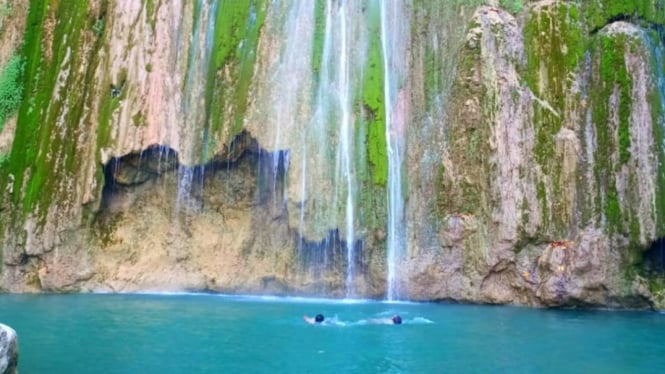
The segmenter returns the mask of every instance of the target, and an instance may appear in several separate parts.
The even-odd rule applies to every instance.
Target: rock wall
[[[26,25],[22,46],[24,98],[6,144],[13,144],[0,173],[3,195],[1,289],[12,292],[111,291],[201,291],[346,296],[383,297],[386,291],[389,160],[387,146],[396,140],[404,152],[402,187],[405,221],[399,223],[406,249],[397,266],[400,296],[418,300],[451,300],[543,306],[663,307],[663,270],[646,266],[643,254],[663,233],[663,103],[662,16],[657,1],[490,1],[471,0],[378,2],[292,1],[92,1],[84,2],[31,2],[0,25],[3,31]],[[384,28],[383,19],[400,20],[399,27]]]
[[[445,123],[445,139],[439,163],[430,164],[430,173],[438,175],[433,201],[443,225],[437,227],[439,244],[424,248],[416,240],[410,247],[414,255],[408,266],[410,292],[425,299],[449,299],[483,302],[554,306],[574,305],[643,307],[662,304],[662,292],[640,268],[641,252],[662,234],[661,175],[661,109],[658,101],[657,68],[649,41],[653,36],[648,23],[613,22],[591,31],[584,18],[589,9],[572,2],[542,1],[531,4],[517,16],[495,7],[477,8],[460,54]]]

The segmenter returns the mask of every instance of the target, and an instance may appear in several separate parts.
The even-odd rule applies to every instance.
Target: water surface
[[[19,368],[20,374],[43,373],[441,373],[461,372],[562,373],[657,373],[665,371],[665,315],[647,312],[569,311],[446,304],[386,303],[370,301],[345,302],[321,299],[272,298],[207,295],[114,295],[78,294],[74,295],[0,295],[0,321],[13,327],[19,335],[20,351]],[[399,326],[370,324],[369,319],[388,317],[396,313],[402,316],[404,324]],[[314,326],[303,323],[302,314],[325,314],[328,323]]]

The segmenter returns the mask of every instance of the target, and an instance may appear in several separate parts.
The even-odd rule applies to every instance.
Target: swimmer
[[[311,324],[319,324],[323,323],[324,319],[325,319],[323,315],[322,314],[318,314],[314,317],[310,317],[306,315],[303,316],[303,319],[306,323]]]

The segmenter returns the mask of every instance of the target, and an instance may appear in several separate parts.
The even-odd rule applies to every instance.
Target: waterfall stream
[[[354,260],[355,256],[354,251],[355,236],[354,227],[354,201],[353,194],[355,183],[352,163],[353,159],[352,138],[351,107],[351,88],[350,79],[347,22],[347,10],[344,3],[342,4],[339,11],[341,15],[339,18],[340,22],[340,40],[339,67],[339,84],[338,93],[339,105],[341,113],[340,134],[338,157],[341,167],[341,179],[345,180],[346,184],[346,195],[345,218],[346,226],[345,235],[347,258],[346,294],[347,298],[353,296],[353,280],[355,271]]]
[[[210,66],[210,62],[213,51],[213,45],[215,29],[217,8],[220,0],[208,1],[198,0],[196,4],[191,39],[189,43],[189,52],[187,60],[187,70],[184,85],[184,96],[181,108],[186,124],[187,133],[180,137],[187,143],[185,148],[195,153],[197,149],[203,154],[195,155],[181,155],[182,164],[178,167],[178,188],[175,212],[176,216],[182,207],[186,209],[190,202],[190,197],[194,183],[195,167],[188,165],[189,161],[197,164],[205,159],[205,140],[203,135],[207,126],[206,89]],[[199,175],[204,176],[203,168]]]
[[[349,298],[354,296],[355,258],[355,193],[357,182],[355,178],[353,138],[354,134],[352,107],[353,96],[352,67],[355,61],[353,41],[349,33],[353,27],[352,23],[358,21],[352,17],[353,7],[359,3],[339,3],[332,0],[326,0],[323,19],[325,23],[323,35],[321,57],[312,121],[306,133],[312,137],[303,141],[303,178],[301,184],[303,201],[307,199],[307,163],[312,161],[308,156],[308,145],[311,141],[317,152],[310,157],[318,157],[316,164],[310,165],[310,169],[316,168],[326,157],[326,149],[332,135],[336,144],[334,171],[330,182],[333,187],[332,206],[344,206],[344,238],[346,257],[345,297]],[[338,211],[334,208],[329,212],[331,221],[339,221],[337,217]],[[300,216],[300,230],[305,226],[303,209]]]
[[[646,41],[650,48],[654,61],[653,61],[655,81],[659,95],[661,112],[661,116],[659,119],[659,126],[665,134],[665,32],[662,26],[658,26],[655,32],[650,34],[648,32],[645,37]],[[661,272],[665,269],[665,252],[662,240],[659,244]],[[663,137],[661,146],[664,153],[665,151],[665,137]]]
[[[653,56],[654,62],[654,69],[655,81],[659,94],[661,109],[662,109],[660,121],[661,128],[665,131],[665,52],[665,34],[662,27],[657,27],[659,28],[655,31],[655,35],[647,34],[645,38]],[[665,151],[665,139],[663,142],[663,151]]]
[[[397,114],[397,96],[395,90],[398,85],[396,76],[399,72],[395,59],[399,58],[397,54],[399,29],[393,28],[401,22],[399,15],[399,4],[395,1],[381,1],[381,39],[383,52],[384,94],[388,164],[388,190],[387,194],[388,204],[387,249],[387,300],[401,299],[400,280],[397,273],[397,267],[404,255],[404,237],[405,233],[404,216],[404,200],[402,190],[402,177],[401,173],[403,148],[403,124]]]

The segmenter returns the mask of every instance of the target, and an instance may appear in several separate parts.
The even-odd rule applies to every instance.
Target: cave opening
[[[104,186],[102,190],[101,211],[108,211],[114,200],[124,193],[153,182],[174,180],[177,185],[176,204],[193,204],[201,206],[205,204],[206,196],[215,192],[205,192],[206,187],[222,181],[233,194],[241,194],[243,199],[252,198],[255,204],[263,204],[267,202],[274,202],[276,206],[282,206],[285,199],[285,180],[289,165],[289,152],[285,150],[268,151],[261,148],[253,137],[242,131],[227,145],[206,162],[198,165],[185,165],[180,162],[178,152],[167,145],[155,144],[137,152],[111,158],[103,167],[104,179]],[[234,181],[244,175],[247,180],[243,183]]]
[[[651,245],[648,250],[643,253],[643,257],[642,264],[643,269],[649,273],[660,276],[665,276],[665,237],[661,237],[654,241]]]

